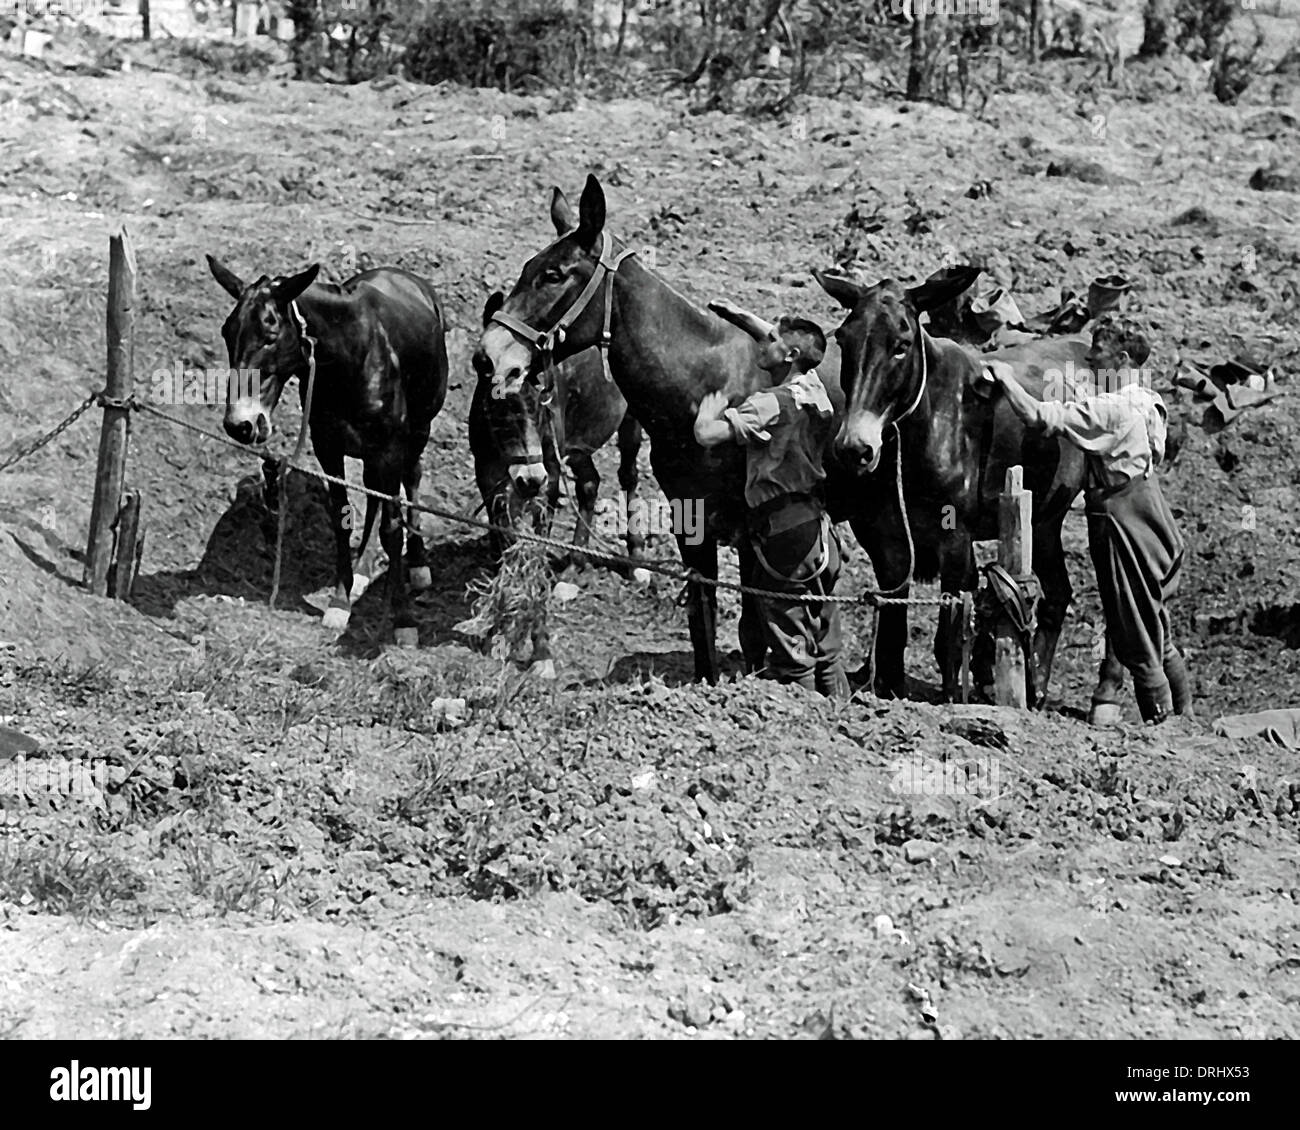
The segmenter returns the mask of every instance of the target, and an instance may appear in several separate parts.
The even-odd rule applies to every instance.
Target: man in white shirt
[[[850,691],[841,656],[842,639],[838,604],[806,598],[832,595],[841,565],[839,546],[824,505],[822,453],[832,425],[833,409],[815,366],[825,354],[825,336],[815,323],[787,316],[773,325],[728,302],[710,302],[710,309],[742,328],[763,345],[758,364],[773,377],[773,387],[757,391],[733,408],[722,391],[707,394],[697,410],[695,440],[707,448],[732,441],[746,447],[747,471],[744,494],[748,512],[748,533],[759,567],[750,582],[774,594],[760,599],[767,642],[772,654],[768,669],[777,678],[835,698],[848,699]]]
[[[1026,423],[1063,438],[1083,452],[1086,464],[1086,499],[1090,553],[1096,570],[1107,633],[1117,658],[1133,675],[1139,710],[1144,720],[1160,723],[1170,715],[1190,713],[1190,692],[1184,659],[1174,645],[1166,603],[1176,591],[1186,547],[1154,474],[1154,466],[1164,455],[1167,410],[1140,368],[1149,356],[1149,344],[1135,325],[1107,318],[1097,324],[1088,358],[1094,379],[1064,393],[1061,399],[1038,402],[1018,384],[1009,365],[994,361],[987,367],[1014,410]],[[1108,718],[1117,713],[1119,680],[1107,678],[1099,685],[1093,699],[1093,719]]]

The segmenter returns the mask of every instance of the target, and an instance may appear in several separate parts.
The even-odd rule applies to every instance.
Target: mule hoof
[[[325,611],[323,617],[323,626],[327,629],[335,631],[343,631],[348,627],[350,616],[350,609],[333,605],[329,605]]]
[[[1088,718],[1089,724],[1096,726],[1107,726],[1119,724],[1122,720],[1122,714],[1120,706],[1116,704],[1097,704],[1092,706]]]
[[[555,663],[551,658],[532,663],[529,669],[529,676],[542,680],[552,681],[557,678]]]
[[[419,640],[419,636],[418,629],[413,627],[396,628],[394,635],[397,646],[405,648],[413,648],[418,646]]]
[[[358,600],[365,592],[368,588],[371,582],[370,578],[363,574],[354,573],[350,595],[350,599],[354,602]]]
[[[411,567],[408,576],[410,588],[414,591],[423,591],[429,589],[432,584],[431,569],[427,566]]]
[[[652,580],[652,573],[648,570],[639,567],[632,570],[630,576],[632,583],[644,587],[649,585]]]

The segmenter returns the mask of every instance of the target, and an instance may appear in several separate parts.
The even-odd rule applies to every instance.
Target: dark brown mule
[[[317,283],[318,263],[290,277],[261,277],[249,285],[209,255],[211,274],[237,302],[222,328],[232,370],[224,422],[225,431],[242,444],[262,444],[270,437],[273,414],[288,378],[298,376],[300,398],[306,408],[309,348],[315,359],[315,376],[309,424],[315,455],[326,474],[342,478],[345,455],[362,460],[366,487],[417,502],[422,456],[432,420],[445,401],[448,377],[443,310],[431,283],[391,267],[364,272],[340,285]],[[431,581],[417,512],[407,507],[405,567],[401,507],[383,501],[380,536],[388,561],[388,587],[397,638],[400,643],[415,643],[416,629],[409,601],[407,567],[412,587],[425,588]],[[329,484],[330,513],[336,541],[336,587],[326,614],[327,627],[347,626],[353,580],[350,540],[352,519],[345,486]],[[375,512],[374,499],[368,499],[365,534],[369,534]]]
[[[908,580],[939,580],[943,592],[955,594],[976,587],[972,541],[997,537],[997,500],[1008,466],[1023,465],[1026,486],[1033,494],[1033,561],[1042,592],[1034,650],[1036,698],[1041,705],[1071,591],[1060,537],[1063,518],[1083,485],[1082,461],[1063,455],[1064,444],[1022,424],[1001,398],[985,399],[976,390],[982,360],[959,344],[931,336],[919,323],[920,312],[946,299],[929,284],[909,290],[889,279],[868,287],[848,279],[818,273],[819,283],[850,313],[838,331],[846,409],[834,443],[842,462],[858,465],[864,481],[859,495],[864,505],[852,519],[853,530],[871,558],[880,587],[906,593]],[[907,606],[886,606],[880,612],[874,659],[874,691],[881,696],[902,696],[904,689],[904,651],[907,638]],[[1056,364],[1028,365],[1034,354],[1025,346],[981,356],[1011,362],[1025,386],[1041,399],[1054,370],[1076,359],[1078,344],[1058,338],[1036,354],[1040,362],[1055,356]],[[960,654],[955,645],[958,609],[942,607],[934,645],[945,697],[954,698],[959,690]]]
[[[631,411],[651,438],[651,465],[662,490],[672,502],[701,501],[704,518],[703,536],[692,546],[682,530],[676,537],[684,564],[708,579],[718,577],[718,542],[739,546],[742,578],[752,576],[754,563],[744,530],[744,452],[737,444],[705,449],[693,440],[694,415],[704,393],[721,389],[733,403],[771,381],[756,363],[759,346],[745,332],[686,300],[645,267],[605,230],[605,195],[596,177],[588,176],[576,219],[560,189],[553,190],[551,213],[560,238],[525,263],[516,285],[482,336],[475,362],[478,371],[510,383],[536,367],[547,353],[559,361],[594,346],[605,346],[609,367]],[[716,683],[720,669],[715,644],[716,588],[692,582],[689,588],[689,622],[697,677]],[[743,600],[739,637],[747,669],[761,667],[766,649],[756,604],[748,597]],[[821,369],[833,401],[841,399],[832,376],[838,371],[838,358],[831,347]]]
[[[544,374],[523,373],[511,384],[495,379],[491,372],[481,374],[475,388],[469,416],[469,434],[477,482],[486,512],[494,525],[515,527],[527,502],[545,494],[545,509],[539,511],[537,528],[549,531],[560,498],[562,471],[560,447],[572,476],[578,511],[572,560],[580,566],[585,560],[581,552],[589,543],[601,481],[592,456],[616,434],[620,455],[618,478],[624,496],[623,514],[630,513],[639,481],[637,461],[643,435],[616,384],[606,378],[599,352],[588,350],[558,364],[543,389]],[[532,632],[532,672],[541,677],[555,677],[546,618],[541,617]],[[626,534],[627,556],[638,557],[644,552],[644,533],[630,522]],[[505,299],[501,292],[493,293],[484,308],[483,323],[486,328]],[[495,530],[490,536],[494,557],[499,559],[507,540]]]

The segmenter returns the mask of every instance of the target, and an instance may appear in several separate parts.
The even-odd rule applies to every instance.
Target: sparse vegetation
[[[1185,730],[1089,729],[1071,715],[1087,703],[1096,643],[1097,601],[1079,515],[1067,520],[1074,587],[1048,710],[1040,715],[935,706],[927,701],[933,609],[913,616],[908,673],[917,699],[834,708],[762,681],[725,677],[716,688],[689,684],[688,626],[668,581],[643,589],[597,567],[567,575],[579,595],[550,601],[559,678],[552,686],[454,629],[473,614],[492,562],[480,532],[429,522],[435,586],[416,600],[420,647],[396,650],[379,577],[338,639],[322,632],[318,598],[331,577],[324,491],[305,475],[290,478],[282,594],[268,609],[256,460],[136,417],[129,475],[145,496],[151,531],[134,605],[89,599],[78,586],[88,484],[95,461],[94,416],[0,483],[0,720],[39,741],[42,758],[93,758],[107,768],[101,799],[0,797],[0,1036],[664,1035],[683,1025],[760,1036],[928,1036],[910,983],[967,1037],[1296,1036],[1288,980],[1300,894],[1291,886],[1300,831],[1300,761],[1294,751],[1214,737],[1218,713],[1265,709],[1299,686],[1296,423],[1300,241],[1282,190],[1297,131],[1285,67],[1214,102],[1203,68],[1170,51],[1108,87],[1083,24],[1044,28],[1042,60],[1030,66],[1022,5],[1004,0],[999,27],[968,37],[968,110],[961,106],[954,41],[924,95],[939,106],[904,104],[909,28],[859,4],[864,22],[826,42],[819,4],[786,33],[773,69],[752,6],[715,81],[683,82],[712,47],[684,15],[629,31],[622,54],[597,37],[574,84],[562,66],[552,89],[523,72],[510,90],[435,88],[395,78],[347,87],[271,79],[161,38],[102,57],[142,60],[131,72],[0,66],[0,145],[13,181],[6,223],[13,272],[0,300],[0,451],[41,430],[103,367],[102,225],[81,210],[152,217],[139,233],[137,377],[179,355],[184,364],[221,363],[223,298],[201,266],[209,247],[252,274],[320,259],[331,280],[390,261],[435,278],[453,326],[452,389],[427,451],[424,496],[460,513],[478,504],[463,430],[486,288],[506,285],[549,232],[544,191],[556,180],[572,195],[588,168],[608,186],[611,225],[689,297],[809,315],[830,329],[835,306],[806,279],[812,267],[920,280],[950,256],[984,265],[1030,317],[1120,269],[1134,278],[1137,315],[1153,325],[1163,388],[1179,366],[1249,354],[1282,395],[1211,436],[1185,393],[1168,393],[1183,449],[1164,477],[1193,555],[1178,607],[1202,722]],[[393,24],[322,54],[315,72],[339,85],[403,58]],[[920,758],[959,783],[974,757],[1001,767],[996,791],[903,792],[891,787],[895,759]],[[845,615],[852,664],[864,655],[874,621],[866,608]],[[721,596],[720,645],[733,673],[737,601]],[[488,619],[519,629],[533,603],[508,593]],[[870,562],[857,551],[840,582],[846,594],[873,584]],[[1052,164],[1096,166],[1106,184],[1043,175]],[[597,453],[605,498],[616,488],[612,452]],[[220,408],[195,405],[192,422],[220,428]],[[1219,43],[1249,46],[1241,19]],[[591,105],[580,94],[643,95]],[[277,423],[291,438],[295,396]]]

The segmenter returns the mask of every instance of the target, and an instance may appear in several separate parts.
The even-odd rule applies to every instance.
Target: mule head
[[[497,309],[518,325],[526,326],[541,334],[549,333],[574,307],[595,272],[601,256],[606,216],[606,198],[598,180],[589,174],[576,216],[561,189],[552,188],[551,217],[559,238],[525,263],[514,288]],[[491,320],[485,326],[474,360],[475,370],[511,385],[536,367],[541,355],[540,344],[516,328]],[[598,344],[603,327],[601,296],[593,295],[560,338],[551,343],[551,356],[557,362]]]
[[[508,379],[500,378],[478,350],[472,360],[480,384],[484,386],[482,400],[486,422],[507,465],[508,475],[518,496],[524,500],[537,497],[548,482],[548,474],[544,461],[540,422],[542,410],[540,389],[527,368],[514,370]],[[503,306],[504,294],[497,290],[486,300],[482,320],[485,331],[492,326],[492,316]]]
[[[891,278],[867,286],[843,276],[814,272],[819,284],[849,312],[834,335],[841,352],[840,382],[846,399],[843,421],[834,441],[835,451],[848,463],[873,472],[879,465],[887,426],[898,423],[916,408],[924,392],[924,336],[919,314],[953,301],[979,274],[978,268],[962,268],[909,289]]]
[[[272,431],[271,419],[286,383],[291,376],[307,374],[308,366],[300,325],[290,306],[313,283],[320,268],[318,263],[293,276],[261,277],[249,285],[209,254],[206,259],[213,276],[237,303],[221,327],[230,365],[223,429],[234,439],[245,444],[265,443]]]

